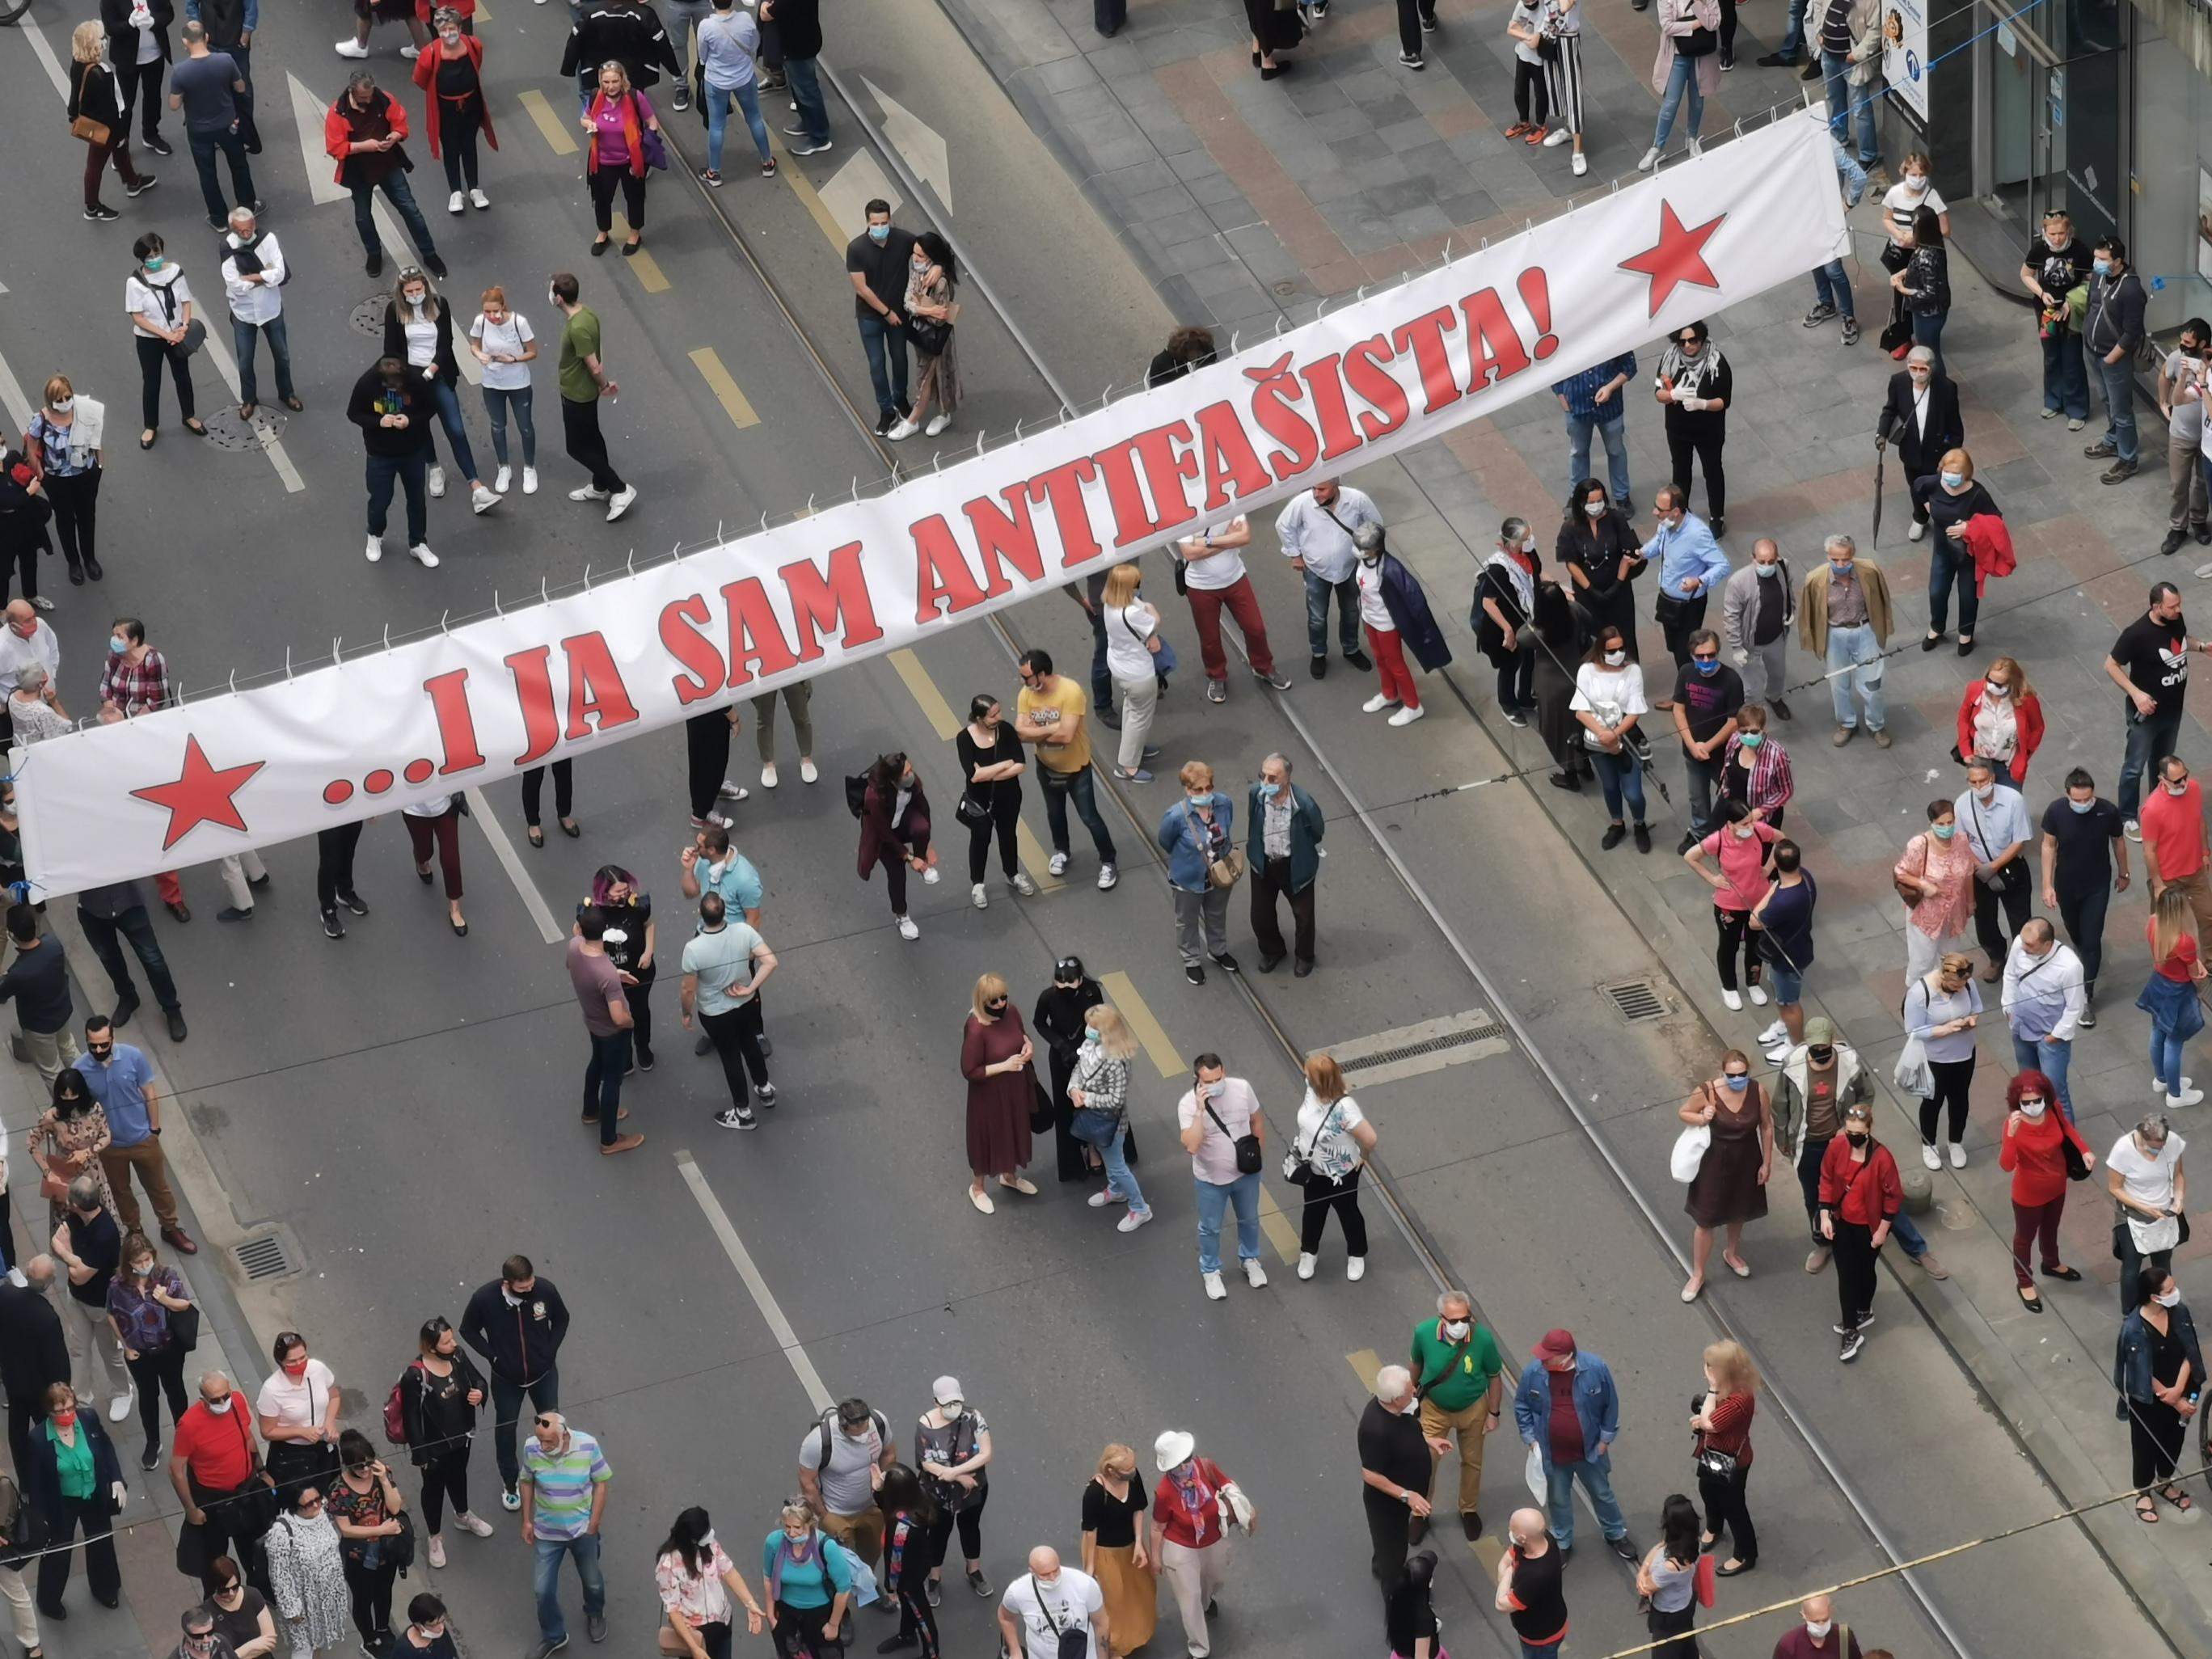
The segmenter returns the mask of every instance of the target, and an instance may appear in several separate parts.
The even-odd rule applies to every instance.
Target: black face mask
[[[1833,1059],[1834,1052],[1832,1047],[1824,1046],[1809,1046],[1808,1053],[1810,1058],[1815,1065],[1826,1066]]]
[[[999,1001],[986,1003],[986,1010],[994,1016],[1003,1015],[1009,1005],[1003,1000]]]
[[[1868,1131],[1862,1129],[1846,1129],[1846,1138],[1855,1146],[1863,1144],[1868,1139]]]

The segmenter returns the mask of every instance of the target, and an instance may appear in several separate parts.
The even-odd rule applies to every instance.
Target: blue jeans
[[[829,143],[830,130],[826,105],[819,83],[815,58],[787,58],[785,70],[792,98],[798,105],[799,124],[809,143],[817,146]]]
[[[210,219],[226,223],[230,208],[225,204],[218,179],[216,160],[218,150],[227,158],[238,205],[251,208],[257,199],[241,125],[239,129],[187,130],[187,137]]]
[[[1830,676],[1833,710],[1838,725],[1845,729],[1854,729],[1859,721],[1852,700],[1852,686],[1856,680],[1865,706],[1865,720],[1869,731],[1881,731],[1884,726],[1883,672],[1881,649],[1870,623],[1848,628],[1830,628],[1826,659]]]
[[[437,256],[430,230],[411,192],[405,172],[395,168],[378,186],[363,184],[350,186],[356,226],[365,252],[381,255],[382,245],[371,213],[374,191],[381,187],[426,262]]]
[[[620,1029],[609,1036],[588,1033],[591,1054],[585,1075],[582,1099],[584,1116],[597,1116],[602,1146],[613,1144],[617,1136],[622,1084],[632,1059],[631,1032]]]
[[[499,466],[505,467],[510,464],[507,433],[510,413],[521,437],[523,465],[534,466],[536,442],[532,410],[533,388],[526,386],[509,391],[485,386],[480,388],[489,425],[493,447]]]
[[[424,544],[427,534],[427,471],[428,452],[426,447],[397,458],[371,454],[366,457],[368,501],[367,528],[370,535],[381,537],[385,532],[395,483],[404,489],[409,546]]]
[[[1055,774],[1040,768],[1039,777],[1054,850],[1065,855],[1069,850],[1068,807],[1072,799],[1076,813],[1090,833],[1101,863],[1116,864],[1115,848],[1095,800],[1095,769],[1088,765],[1073,775]],[[1066,777],[1065,786],[1054,780]]]
[[[718,173],[720,169],[727,122],[732,102],[741,108],[763,165],[772,161],[769,137],[760,110],[756,82],[749,82],[733,89],[724,89],[708,83],[707,101],[708,121],[708,169]]]
[[[1617,756],[1601,750],[1586,750],[1601,786],[1609,817],[1615,823],[1622,822],[1624,796],[1637,823],[1645,822],[1646,808],[1640,764],[1636,756],[1625,746]]]
[[[1813,272],[1818,304],[1832,307],[1843,316],[1848,318],[1855,317],[1852,290],[1842,261],[1839,258]]]
[[[1785,34],[1777,49],[1777,54],[1786,60],[1795,61],[1804,54],[1808,44],[1805,29],[1806,0],[1791,0]]]
[[[907,350],[904,333],[871,311],[857,319],[859,331],[867,358],[870,377],[880,414],[889,415],[908,406]]]
[[[463,478],[474,483],[479,477],[462,416],[458,389],[441,374],[431,382],[440,421],[453,451],[454,465]]]
[[[1240,1261],[1256,1261],[1260,1255],[1259,1202],[1261,1172],[1252,1172],[1224,1185],[1194,1177],[1196,1199],[1199,1262],[1202,1274],[1221,1271],[1219,1249],[1224,1212],[1233,1203],[1237,1222],[1237,1251]]]
[[[1611,1485],[1609,1453],[1601,1453],[1595,1459],[1565,1464],[1552,1462],[1546,1468],[1548,1529],[1556,1546],[1570,1549],[1573,1544],[1575,1516],[1571,1490],[1577,1479],[1592,1502],[1603,1534],[1608,1540],[1626,1535],[1627,1523]]]
[[[2070,330],[2062,335],[2040,337],[2044,367],[2043,385],[2044,408],[2063,410],[2069,419],[2086,420],[2090,411],[2083,344],[2079,335]]]
[[[1914,344],[1926,346],[1935,354],[1934,372],[1940,375],[1946,372],[1941,342],[1943,329],[1948,312],[1924,314],[1915,312],[1909,317]]]
[[[1310,655],[1316,659],[1327,656],[1329,598],[1334,592],[1337,602],[1339,643],[1343,655],[1348,658],[1361,653],[1359,601],[1356,580],[1348,574],[1341,582],[1330,582],[1309,568],[1301,573],[1304,586]]]
[[[1880,152],[1875,131],[1875,108],[1881,89],[1878,81],[1854,88],[1848,79],[1851,66],[1842,56],[1823,52],[1821,57],[1832,133],[1839,143],[1849,143],[1855,111],[1857,136],[1856,161],[1863,167],[1871,168],[1880,161]]]
[[[1697,60],[1676,55],[1671,68],[1657,118],[1652,147],[1664,149],[1677,113],[1686,94],[1688,104],[1686,125],[1689,137],[1694,140],[1699,135],[1705,98],[1696,82]]]
[[[600,1538],[589,1533],[574,1539],[556,1540],[539,1535],[534,1543],[534,1589],[542,1639],[555,1644],[566,1639],[566,1627],[558,1593],[560,1567],[564,1554],[574,1559],[583,1590],[583,1608],[586,1620],[604,1614],[606,1601],[605,1583],[600,1563]]]
[[[1110,1144],[1094,1142],[1104,1164],[1109,1189],[1126,1201],[1133,1213],[1146,1214],[1150,1212],[1139,1183],[1126,1158],[1127,1125],[1126,1120],[1117,1125]],[[1218,1218],[1215,1235],[1218,1240]]]
[[[2126,738],[2122,775],[2115,802],[2124,820],[2135,821],[2137,817],[2144,771],[2155,767],[2162,758],[2176,752],[2183,710],[2168,714],[2157,714],[2145,720],[2130,711],[2127,717]]]
[[[2012,1042],[2017,1070],[2039,1069],[2050,1078],[2058,1102],[2070,1122],[2075,1118],[2068,1085],[2068,1072],[2071,1054],[2071,1042],[2045,1038],[2039,1041],[2026,1040],[2014,1034]]]
[[[1617,503],[1630,499],[1630,483],[1625,434],[1625,414],[1620,409],[1615,396],[1614,414],[1610,420],[1585,420],[1569,411],[1565,418],[1571,453],[1569,489],[1571,493],[1589,476],[1590,444],[1593,433],[1601,440],[1607,457],[1609,493]]]
[[[2132,362],[2125,356],[2118,364],[2106,362],[2100,356],[2094,364],[2108,408],[2108,424],[2102,439],[2115,446],[2119,461],[2130,466],[2137,463],[2139,455]]]
[[[1975,572],[1970,551],[1963,541],[1953,542],[1946,533],[1937,532],[1931,550],[1928,591],[1930,629],[1939,635],[1947,631],[1949,602],[1955,583],[1959,601],[1959,631],[1970,636],[1974,633],[1979,609]]]
[[[2180,1094],[2186,1041],[2154,1023],[2149,1032],[2149,1051],[2155,1080],[2165,1088],[2169,1097]]]
[[[258,404],[258,389],[255,370],[256,345],[258,336],[265,331],[272,356],[279,398],[290,398],[295,394],[291,374],[285,319],[281,312],[266,323],[258,325],[233,318],[234,348],[238,364],[240,401],[244,404]]]

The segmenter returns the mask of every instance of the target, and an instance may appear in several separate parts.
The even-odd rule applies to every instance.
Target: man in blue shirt
[[[1546,1480],[1547,1522],[1552,1540],[1563,1552],[1572,1550],[1575,1528],[1573,1487],[1578,1480],[1589,1498],[1609,1548],[1622,1559],[1632,1562],[1638,1557],[1610,1481],[1610,1448],[1620,1430],[1620,1403],[1612,1373],[1599,1355],[1580,1353],[1571,1332],[1555,1328],[1540,1340],[1522,1370],[1514,1399],[1515,1425],[1523,1443],[1539,1453]]]
[[[1659,571],[1660,598],[1655,607],[1670,653],[1678,669],[1689,660],[1688,637],[1704,628],[1709,598],[1731,574],[1732,566],[1705,522],[1686,509],[1686,490],[1669,483],[1655,492],[1657,531],[1640,551]]]
[[[1566,418],[1566,428],[1571,447],[1569,489],[1573,492],[1589,476],[1590,441],[1594,430],[1601,438],[1608,465],[1608,489],[1624,514],[1632,511],[1625,435],[1625,404],[1620,393],[1636,372],[1636,356],[1631,350],[1553,385]]]
[[[109,1016],[94,1013],[86,1020],[86,1053],[75,1063],[106,1116],[112,1139],[99,1155],[113,1193],[116,1212],[126,1231],[140,1228],[140,1209],[129,1180],[134,1169],[155,1212],[161,1237],[183,1254],[196,1254],[198,1247],[181,1226],[162,1149],[160,1107],[151,1063],[136,1046],[118,1042]]]
[[[757,929],[764,899],[764,885],[754,866],[730,846],[727,830],[711,825],[698,831],[696,847],[684,853],[681,889],[686,898],[698,899],[705,890],[720,896],[726,915]],[[702,1056],[715,1050],[712,1040],[703,1034],[695,1046],[695,1055]],[[759,1049],[763,1057],[772,1052],[771,1042],[763,1033],[759,1038]]]

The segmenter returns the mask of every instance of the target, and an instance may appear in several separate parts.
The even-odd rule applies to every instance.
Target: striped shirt
[[[532,1486],[532,1521],[538,1536],[563,1540],[581,1537],[589,1528],[594,1486],[611,1480],[611,1470],[593,1436],[570,1428],[561,1449],[549,1453],[533,1436],[522,1446],[522,1478]]]

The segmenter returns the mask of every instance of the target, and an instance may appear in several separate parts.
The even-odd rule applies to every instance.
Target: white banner
[[[1267,506],[1310,483],[1424,442],[1674,327],[1805,275],[1845,246],[1840,192],[1822,120],[1796,116],[1245,349],[1237,356],[899,487],[558,599],[270,684],[58,737],[15,756],[27,871],[52,896],[288,840],[636,735],[986,615],[1197,525]]]

